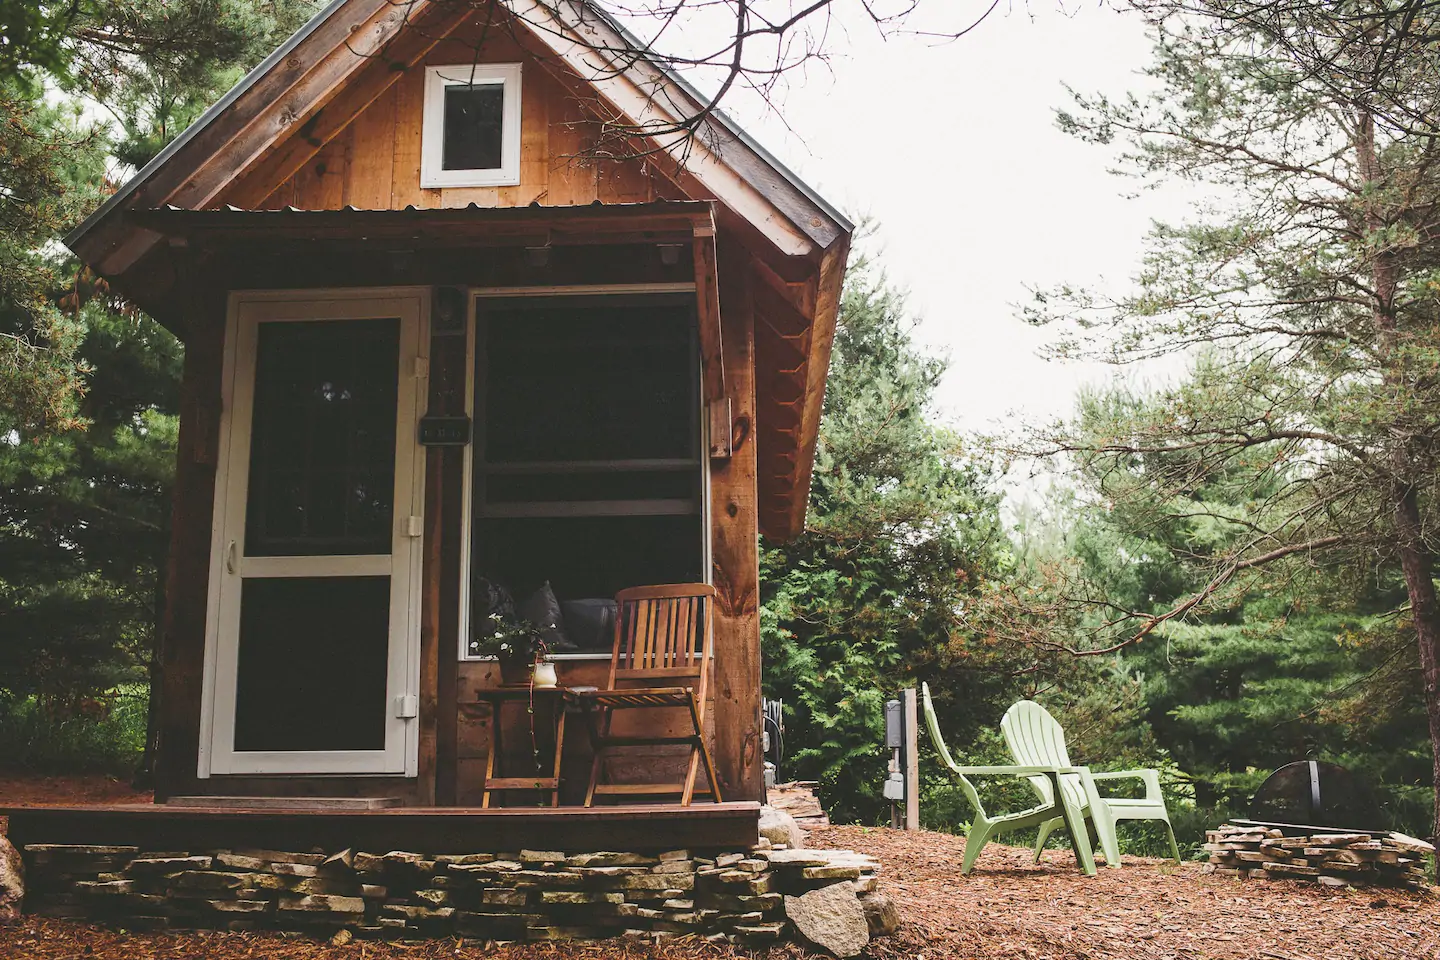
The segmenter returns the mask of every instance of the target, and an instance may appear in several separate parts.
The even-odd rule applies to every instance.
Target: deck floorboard
[[[753,802],[697,803],[687,806],[676,804],[629,804],[599,807],[417,807],[341,810],[176,807],[160,804],[68,805],[0,807],[0,817],[8,818],[10,839],[18,846],[31,843],[126,844],[149,850],[195,850],[261,848],[302,851],[351,849],[378,852],[405,850],[428,853],[499,852],[538,849],[578,852],[606,850],[653,852],[675,849],[745,850],[758,840],[759,805]]]

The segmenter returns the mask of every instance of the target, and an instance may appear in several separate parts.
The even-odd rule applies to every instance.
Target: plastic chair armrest
[[[1146,801],[1159,801],[1163,799],[1157,770],[1151,769],[1137,769],[1133,770],[1099,773],[1092,773],[1091,778],[1096,781],[1120,779],[1139,779],[1144,782],[1146,790]]]

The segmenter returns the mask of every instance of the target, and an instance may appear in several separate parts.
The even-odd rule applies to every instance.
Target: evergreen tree
[[[1341,583],[1378,568],[1385,584],[1404,582],[1403,598],[1390,611],[1415,644],[1427,708],[1432,755],[1431,784],[1440,788],[1440,604],[1436,592],[1436,477],[1440,475],[1440,381],[1433,375],[1440,350],[1440,230],[1440,134],[1433,38],[1440,15],[1434,8],[1364,4],[1260,6],[1217,0],[1196,5],[1138,2],[1157,30],[1152,97],[1079,97],[1076,111],[1061,116],[1062,127],[1098,143],[1125,142],[1121,165],[1139,177],[1200,180],[1224,190],[1228,200],[1185,224],[1157,226],[1136,293],[1112,302],[1077,289],[1042,294],[1031,319],[1062,326],[1060,345],[1122,361],[1178,351],[1211,350],[1192,376],[1143,407],[1118,406],[1082,434],[1069,424],[1032,438],[1030,452],[1068,455],[1081,465],[1104,462],[1135,480],[1127,494],[1154,508],[1244,461],[1271,496],[1238,500],[1243,512],[1194,504],[1216,531],[1196,557],[1199,587],[1163,611],[1116,609],[1100,619],[1085,653],[1118,649],[1267,581],[1290,582],[1322,569]]]
[[[17,159],[3,184],[8,204],[0,203],[0,334],[15,363],[0,363],[0,707],[60,718],[106,706],[123,684],[141,690],[153,663],[169,520],[181,347],[169,332],[122,302],[57,249],[55,236],[83,216],[109,186],[103,173],[107,155],[131,167],[143,164],[315,8],[314,0],[144,0],[140,3],[95,1],[76,5],[52,57],[14,55],[10,79],[1,81],[0,156]],[[46,82],[71,96],[103,103],[116,120],[114,128],[80,126],[73,106],[47,106],[40,94]]]
[[[984,467],[966,456],[955,435],[934,423],[933,396],[945,363],[918,350],[903,299],[871,260],[863,258],[851,265],[841,306],[818,443],[806,530],[784,545],[762,545],[762,637],[767,695],[785,700],[789,775],[821,780],[833,816],[875,818],[888,759],[883,750],[883,703],[920,679],[935,678],[957,631],[962,608],[977,583],[1001,571],[1007,560],[1007,545],[998,520],[998,496]],[[946,695],[969,678],[978,694],[984,674],[956,672],[954,681],[940,684]]]

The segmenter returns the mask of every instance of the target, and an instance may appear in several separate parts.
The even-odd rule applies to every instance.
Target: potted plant
[[[470,655],[482,657],[494,657],[499,663],[502,681],[506,684],[534,683],[539,686],[555,686],[554,667],[547,660],[548,651],[541,634],[542,629],[525,619],[496,612],[491,614],[483,621],[485,633],[470,640]],[[549,668],[547,676],[538,675],[537,666],[543,664]]]

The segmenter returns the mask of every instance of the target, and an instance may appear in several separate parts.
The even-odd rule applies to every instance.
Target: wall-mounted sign
[[[426,416],[421,419],[419,429],[419,441],[421,445],[432,446],[464,446],[470,444],[472,435],[471,420],[468,416]]]

